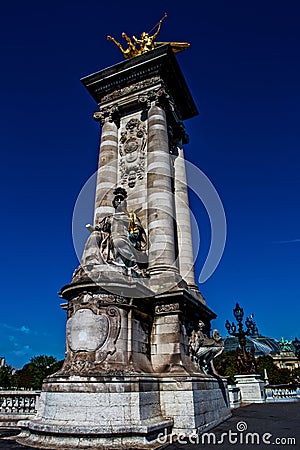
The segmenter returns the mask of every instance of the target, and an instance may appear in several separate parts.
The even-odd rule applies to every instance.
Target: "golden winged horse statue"
[[[190,44],[186,42],[154,42],[159,33],[161,29],[162,23],[165,18],[167,18],[167,12],[158,23],[148,32],[142,32],[140,39],[139,39],[132,35],[132,39],[123,31],[122,36],[127,42],[127,48],[124,49],[122,45],[112,36],[107,36],[107,40],[109,40],[115,43],[122,53],[125,59],[129,59],[147,52],[152,50],[159,46],[169,43],[174,53],[176,53],[184,50],[190,46]],[[155,30],[156,30],[152,36],[151,32]]]

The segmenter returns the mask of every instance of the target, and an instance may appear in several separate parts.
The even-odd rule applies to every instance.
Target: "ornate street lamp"
[[[296,337],[292,342],[293,345],[295,349],[295,353],[296,357],[300,360],[300,342],[298,338]]]
[[[253,314],[249,317],[247,317],[245,321],[246,331],[244,328],[243,323],[244,311],[237,302],[233,312],[234,316],[237,322],[237,328],[233,321],[231,324],[227,319],[224,326],[229,334],[238,338],[239,346],[237,349],[237,371],[241,374],[257,373],[256,362],[254,356],[254,348],[253,346],[249,352],[246,349],[246,336],[251,335],[255,335],[257,332],[257,328],[255,323],[253,320]]]

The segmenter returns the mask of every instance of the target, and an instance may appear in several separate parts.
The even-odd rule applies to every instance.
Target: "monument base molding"
[[[66,450],[75,449],[155,449],[161,447],[165,437],[176,439],[176,435],[188,435],[210,429],[229,417],[228,398],[223,380],[208,376],[181,376],[162,374],[161,376],[137,375],[86,377],[73,376],[48,379],[43,386],[37,415],[30,421],[18,422],[23,429],[17,439],[19,443],[37,448]]]
[[[174,421],[162,417],[159,405],[159,383],[153,376],[125,376],[82,377],[78,376],[60,377],[49,379],[44,383],[37,414],[30,422],[18,423],[25,429],[18,437],[18,442],[38,448],[61,449],[88,449],[157,448],[155,441],[159,433],[169,434]]]

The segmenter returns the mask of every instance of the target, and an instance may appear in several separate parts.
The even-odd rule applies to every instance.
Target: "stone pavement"
[[[23,450],[30,449],[30,447],[26,446],[22,446],[17,443],[16,442],[13,438],[14,436],[20,432],[20,430],[6,429],[1,429],[0,427],[0,449],[13,450]]]
[[[233,416],[229,419],[213,429],[208,431],[209,435],[202,435],[198,437],[199,442],[191,444],[188,439],[185,443],[171,444],[164,448],[171,450],[175,450],[218,449],[232,449],[236,450],[259,449],[271,449],[273,445],[281,449],[300,449],[300,401],[295,401],[291,402],[278,402],[262,404],[251,404],[237,409],[233,411]]]
[[[209,434],[198,436],[192,436],[181,443],[173,443],[163,447],[168,450],[182,450],[213,449],[217,450],[219,448],[224,450],[271,449],[270,445],[277,445],[274,448],[300,450],[300,401],[296,402],[281,402],[262,404],[253,404],[242,407],[233,411],[233,416],[225,422],[207,432]],[[9,450],[28,450],[32,448],[18,445],[12,437],[19,432],[16,430],[6,430],[0,429],[0,450],[4,449]]]

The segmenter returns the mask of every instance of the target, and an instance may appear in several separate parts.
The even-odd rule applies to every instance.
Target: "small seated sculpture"
[[[206,374],[210,374],[217,375],[212,362],[213,359],[220,354],[221,354],[224,348],[224,342],[218,331],[213,329],[211,338],[206,335],[203,331],[205,326],[204,322],[200,320],[198,324],[198,331],[193,330],[191,335],[189,339],[189,351],[193,361],[196,363],[200,370]]]
[[[146,262],[146,255],[145,251],[147,243],[145,230],[135,212],[127,212],[126,190],[118,186],[114,191],[114,198],[112,202],[115,209],[115,213],[102,219],[100,223],[95,226],[87,225],[87,227],[91,233],[86,243],[80,265],[73,275],[73,282],[77,281],[83,277],[87,277],[100,266],[107,265],[111,265],[128,275],[139,276],[146,276],[145,272]]]

